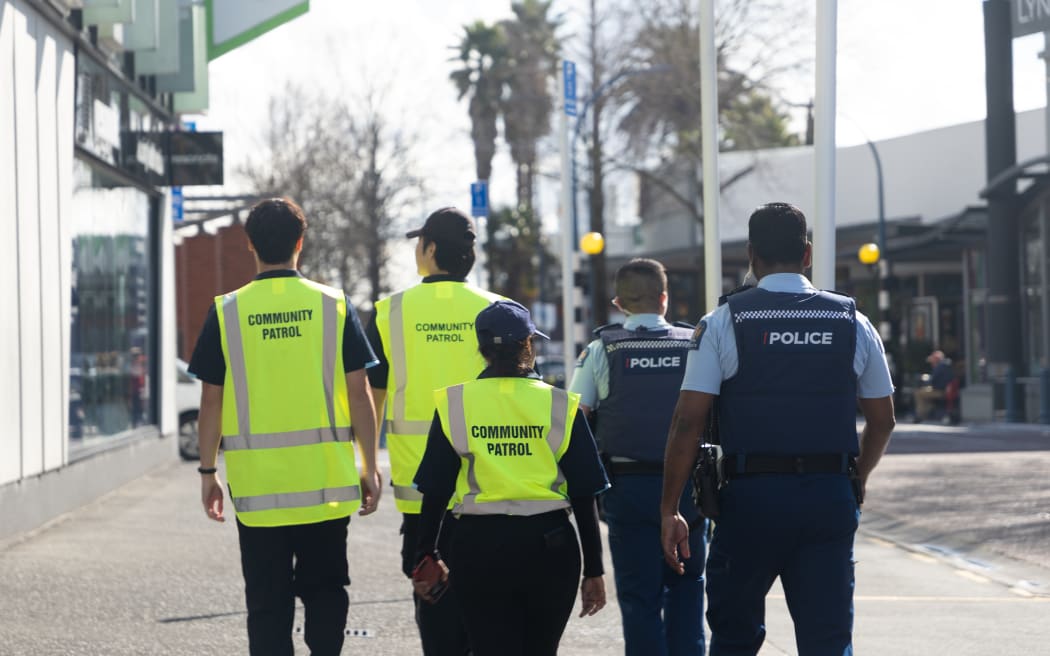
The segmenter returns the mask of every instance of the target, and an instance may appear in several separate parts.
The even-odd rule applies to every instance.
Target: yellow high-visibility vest
[[[230,495],[239,520],[247,526],[274,526],[313,523],[348,516],[361,506],[361,491],[355,456],[345,376],[342,360],[342,339],[347,313],[343,292],[299,277],[279,277],[254,281],[238,290],[215,299],[226,367],[223,395],[222,434]]]
[[[436,391],[435,402],[444,433],[461,458],[461,468],[457,480],[453,512],[459,514],[488,514],[533,515],[569,507],[566,482],[559,463],[570,443],[572,428],[580,397],[531,378],[486,378]]]
[[[473,379],[485,368],[485,362],[478,351],[474,320],[480,311],[502,297],[462,282],[440,281],[420,284],[376,302],[376,323],[390,371],[388,379],[385,428],[396,508],[402,513],[415,514],[420,513],[422,496],[413,486],[413,480],[422,458],[435,407],[433,397],[434,390]]]

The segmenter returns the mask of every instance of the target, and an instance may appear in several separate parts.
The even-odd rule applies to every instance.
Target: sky
[[[447,204],[469,205],[469,185],[475,176],[466,101],[458,102],[448,76],[454,65],[449,60],[465,24],[475,20],[494,21],[510,16],[510,1],[494,0],[312,0],[309,12],[210,63],[210,107],[206,116],[196,118],[200,130],[224,130],[229,192],[238,190],[233,168],[258,147],[267,118],[267,101],[291,80],[351,94],[369,84],[385,90],[383,108],[417,137],[415,158],[429,190],[418,211],[420,219],[430,210]],[[838,0],[837,141],[842,147],[980,119],[985,116],[982,0]],[[1042,34],[1014,39],[1015,106],[1020,111],[1046,105],[1046,74]],[[565,13],[570,51],[582,52],[587,0],[554,0],[554,10]],[[505,146],[501,146],[491,183],[493,204],[508,204],[514,199],[513,170]],[[780,97],[803,103],[814,95],[812,67],[805,74],[781,80]],[[546,217],[556,215],[556,181],[540,180],[540,212]],[[805,8],[815,17],[815,0],[783,0],[789,5]],[[542,172],[557,174],[559,161],[552,155],[541,164]],[[804,110],[793,110],[793,129],[804,131]],[[799,55],[812,60],[816,47]]]

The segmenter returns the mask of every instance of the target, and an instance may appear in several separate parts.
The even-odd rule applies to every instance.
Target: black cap
[[[547,335],[537,330],[535,325],[527,308],[512,300],[499,300],[489,305],[478,314],[475,321],[475,328],[479,345],[500,344],[520,342],[532,335],[537,335],[549,340]]]
[[[425,237],[429,240],[452,245],[472,246],[477,236],[473,220],[465,213],[454,207],[447,207],[436,210],[428,217],[421,228],[406,233],[407,238]]]

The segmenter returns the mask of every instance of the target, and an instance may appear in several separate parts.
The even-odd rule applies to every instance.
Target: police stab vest
[[[829,292],[793,293],[776,293],[757,288],[729,296],[728,300],[739,358],[738,372],[723,383],[718,401],[718,417],[723,451],[729,454],[797,455],[859,453],[856,427],[857,385],[854,363],[856,343],[856,313],[853,299]]]
[[[614,324],[599,333],[608,363],[609,375],[609,396],[601,401],[597,416],[596,438],[599,449],[605,455],[652,463],[662,463],[670,423],[684,374],[692,330],[682,327],[628,330]]]
[[[345,374],[342,361],[342,339],[347,313],[344,293],[299,277],[280,277],[253,281],[240,289],[215,299],[226,369],[223,392],[222,433],[230,494],[239,520],[247,526],[274,526],[313,523],[348,516],[360,507],[361,494],[353,444]]]
[[[419,514],[422,495],[411,485],[425,450],[426,437],[434,414],[433,390],[474,379],[486,366],[479,352],[473,320],[481,310],[502,297],[461,282],[440,281],[420,284],[376,303],[376,326],[381,337],[385,356],[390,368],[387,393],[385,429],[391,464],[391,476],[396,506],[401,513]]]
[[[566,482],[558,463],[569,446],[573,422],[579,405],[579,395],[561,390],[532,378],[485,378],[439,390],[433,394],[443,431],[461,458],[461,468],[457,479],[453,512],[459,514],[533,515],[569,507]]]

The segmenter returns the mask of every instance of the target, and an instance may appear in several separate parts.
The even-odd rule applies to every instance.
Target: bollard
[[[1017,385],[1016,374],[1012,366],[1008,366],[1005,374],[1004,387],[1005,419],[1008,423],[1016,423],[1020,421],[1018,413]]]
[[[1039,421],[1043,424],[1050,424],[1050,369],[1044,367],[1040,373],[1040,406]]]

